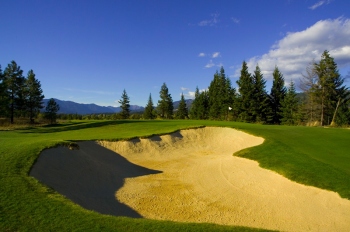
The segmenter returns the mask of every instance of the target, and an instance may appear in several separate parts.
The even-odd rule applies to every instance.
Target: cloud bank
[[[323,52],[327,49],[330,54],[335,60],[339,68],[345,68],[350,67],[350,19],[339,18],[333,20],[329,19],[319,21],[310,27],[300,32],[289,32],[285,37],[274,44],[269,52],[263,55],[250,58],[247,62],[250,73],[254,70],[256,65],[258,64],[266,79],[271,79],[273,69],[277,66],[284,76],[286,81],[299,79],[304,72],[307,65],[314,61],[319,61]],[[235,72],[235,76],[238,77],[240,72],[240,67]]]

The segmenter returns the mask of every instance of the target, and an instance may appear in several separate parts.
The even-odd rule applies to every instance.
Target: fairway
[[[215,230],[220,231],[254,231],[254,228],[277,229],[288,231],[303,231],[309,223],[310,230],[345,231],[349,226],[349,200],[340,198],[338,194],[348,199],[350,194],[348,152],[349,130],[335,129],[274,126],[268,126],[240,123],[204,121],[128,121],[79,121],[56,126],[14,131],[0,131],[1,141],[1,200],[0,206],[1,214],[0,227],[2,231],[11,230],[57,230],[66,231],[76,228],[91,231],[110,231],[118,229],[124,231],[152,231],[156,230],[187,231]],[[124,181],[114,183],[116,187],[106,191],[116,194],[114,206],[121,207],[115,212],[101,212],[118,216],[109,216],[85,209],[100,210],[74,204],[69,196],[63,197],[53,189],[49,188],[28,175],[31,169],[42,150],[47,154],[46,148],[69,143],[76,140],[86,154],[93,148],[85,145],[96,143],[78,141],[98,141],[105,146],[116,151],[115,158],[125,168],[116,174]],[[239,137],[212,130],[234,130],[227,128],[211,128],[207,135],[217,134],[217,138],[196,134],[189,135],[194,131],[208,130],[202,126],[230,127],[241,130]],[[98,189],[106,187],[107,177],[101,174],[97,179],[87,175],[84,183],[101,183],[88,191],[94,199],[98,194]],[[153,156],[142,152],[142,141],[151,140],[155,144],[162,142],[164,150],[152,150]],[[80,167],[82,175],[88,174],[88,168],[83,168],[86,162],[67,162],[62,166]],[[244,141],[250,140],[244,135],[265,138],[264,143],[258,146],[261,142],[243,145]],[[123,207],[130,211],[128,216],[136,218],[149,218],[158,220],[137,219],[121,217]],[[241,149],[235,155],[257,160],[257,162],[232,156],[232,154]],[[233,191],[229,186],[234,185],[243,191]],[[66,151],[76,153],[64,147],[52,148]],[[227,147],[223,142],[226,138],[232,146]],[[280,178],[277,184],[272,185],[273,178]],[[280,175],[285,176],[306,186],[288,180]],[[129,175],[131,170],[136,170],[136,175]],[[147,200],[155,209],[147,207]],[[214,224],[192,223],[193,222],[209,222]],[[201,127],[195,130],[178,130]],[[302,190],[293,192],[299,185]],[[165,152],[166,156],[160,158],[160,154]],[[262,169],[259,165],[275,171]],[[266,200],[263,206],[259,204],[262,200]],[[293,220],[300,223],[293,226]],[[171,151],[170,146],[175,147],[175,151]],[[202,212],[210,212],[206,217]],[[177,132],[171,135],[164,135],[172,132]],[[109,151],[101,146],[104,152]],[[330,190],[335,192],[326,191],[318,188]],[[298,218],[294,215],[305,215]],[[130,139],[131,141],[116,141]]]

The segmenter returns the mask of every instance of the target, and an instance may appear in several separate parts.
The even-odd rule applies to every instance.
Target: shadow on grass
[[[65,147],[52,148],[43,151],[30,171],[30,175],[83,207],[87,209],[96,211],[103,214],[136,218],[142,218],[140,214],[128,206],[118,201],[115,195],[118,189],[123,186],[125,178],[129,178],[160,173],[162,171],[148,169],[131,163],[126,159],[120,155],[99,145],[92,141],[78,142],[80,150],[70,150]]]
[[[49,125],[38,128],[30,128],[27,130],[23,130],[22,133],[49,133],[62,132],[67,131],[84,129],[100,127],[110,125],[116,125],[128,123],[133,123],[137,122],[138,123],[143,122],[145,121],[121,120],[107,120],[105,121],[92,121],[75,122],[71,123],[57,124]]]

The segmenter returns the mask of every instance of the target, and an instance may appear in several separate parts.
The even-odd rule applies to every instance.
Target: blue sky
[[[152,0],[148,1],[86,0],[27,0],[23,0],[0,1],[0,63],[3,69],[14,59],[26,73],[33,69],[42,86],[46,98],[55,98],[83,103],[94,103],[106,106],[117,106],[124,88],[130,97],[131,104],[145,106],[151,92],[155,106],[159,98],[160,87],[165,81],[175,102],[183,91],[186,98],[192,98],[195,88],[206,89],[209,85],[214,73],[223,65],[235,88],[243,59],[247,62],[252,73],[258,62],[267,82],[267,90],[270,91],[272,70],[277,65],[288,83],[292,79],[297,80],[310,62],[319,60],[323,51],[328,50],[337,63],[341,74],[345,77],[350,71],[350,0],[274,0],[184,1]]]

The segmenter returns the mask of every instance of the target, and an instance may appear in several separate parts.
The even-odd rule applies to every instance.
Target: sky
[[[310,63],[319,61],[323,52],[327,50],[334,59],[342,76],[346,78],[350,73],[350,0],[344,0],[213,0],[178,0],[174,1],[162,0],[28,0],[0,0],[0,63],[3,70],[13,60],[21,67],[25,76],[31,68],[41,83],[45,98],[54,98],[82,103],[93,103],[104,106],[118,106],[124,88],[132,105],[146,106],[150,93],[155,106],[158,102],[160,88],[165,82],[174,101],[179,100],[182,92],[186,99],[193,98],[196,87],[202,90],[207,89],[215,73],[222,65],[235,88],[243,61],[247,62],[251,74],[258,63],[267,81],[266,91],[270,92],[272,81],[272,72],[276,65],[284,76],[287,86],[291,80],[298,81]],[[350,80],[345,84],[350,87]]]

